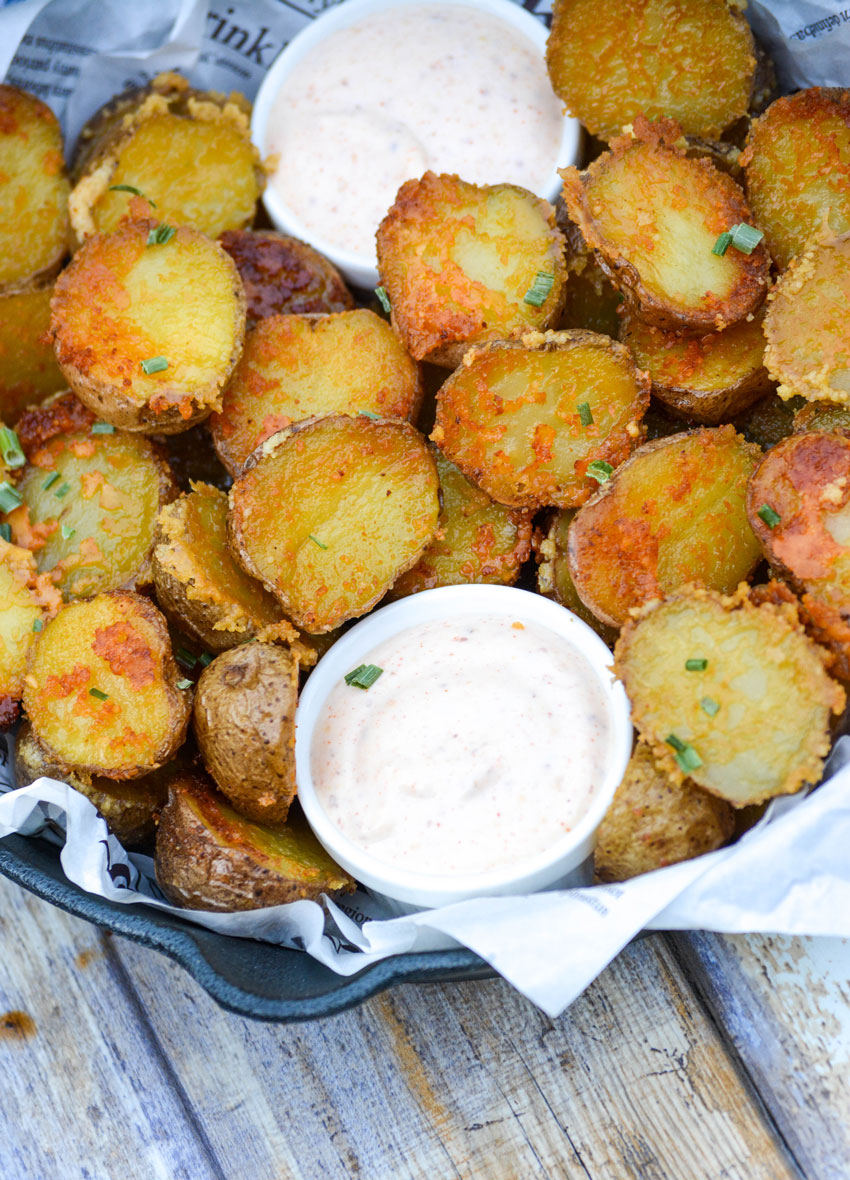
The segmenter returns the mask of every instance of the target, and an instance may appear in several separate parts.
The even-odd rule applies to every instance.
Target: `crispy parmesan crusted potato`
[[[623,779],[599,827],[594,859],[595,877],[604,882],[623,881],[653,870],[694,858],[718,848],[731,838],[735,829],[734,811],[729,803],[697,787],[689,779],[676,785],[657,769],[650,749],[643,742],[638,742]]]
[[[747,197],[758,225],[764,231],[767,247],[776,264],[783,270],[826,221],[835,234],[850,231],[850,91],[841,89],[811,88],[778,99],[751,125],[741,162],[745,167]]]
[[[489,583],[511,585],[518,579],[522,565],[530,553],[532,524],[530,515],[494,502],[437,451],[435,457],[440,480],[440,514],[437,534],[416,565],[396,580],[389,595],[395,599],[436,587],[470,583]]]
[[[537,588],[540,593],[557,601],[588,624],[612,648],[617,635],[617,630],[601,622],[581,601],[570,572],[568,558],[568,539],[570,525],[576,514],[577,509],[567,509],[554,512],[544,528],[536,528],[533,539],[535,556],[538,563],[537,578]]]
[[[759,450],[742,439],[730,425],[659,439],[640,448],[577,514],[569,529],[569,566],[579,597],[598,618],[614,627],[624,625],[632,609],[691,582],[728,593],[755,568],[761,551],[747,520],[745,503],[748,479],[758,460]]]
[[[177,687],[179,673],[173,658],[165,620],[149,600],[133,593],[115,592],[65,606],[38,636],[29,657],[23,697],[24,706],[36,736],[52,759],[70,768],[115,779],[134,779],[166,763],[183,742],[191,710],[191,695]]]
[[[0,293],[8,293],[50,278],[57,272],[69,249],[68,200],[68,183],[65,173],[62,138],[58,122],[50,108],[34,96],[3,83],[0,87],[0,239]]]
[[[763,365],[765,343],[762,328],[762,314],[739,321],[722,331],[699,337],[686,337],[644,324],[633,317],[624,318],[620,339],[630,347],[640,368],[648,371],[652,382],[652,393],[661,401],[682,416],[709,425],[727,422],[770,391],[773,385]]]
[[[329,261],[310,246],[298,239],[267,230],[229,230],[220,235],[219,242],[235,263],[246,291],[248,327],[270,316],[282,314],[328,314],[354,309],[354,300],[339,272]]]
[[[157,833],[155,867],[158,884],[170,902],[188,909],[233,912],[289,903],[302,898],[316,899],[324,892],[353,890],[354,882],[327,855],[300,814],[294,814],[285,825],[256,824],[238,815],[215,789],[209,779],[197,772],[186,772],[172,780],[168,802],[161,815]]]
[[[623,682],[632,705],[633,720],[641,736],[651,746],[660,768],[679,783],[687,775],[698,785],[740,807],[799,790],[806,783],[818,783],[829,746],[829,719],[843,710],[846,694],[826,673],[819,649],[805,634],[792,606],[751,605],[743,588],[729,599],[702,589],[685,588],[663,602],[649,603],[639,618],[627,623],[615,648],[615,672]],[[707,660],[702,670],[687,671],[687,660]]]
[[[761,242],[749,255],[730,247],[722,257],[711,253],[719,235],[739,223],[753,221],[739,185],[705,159],[690,159],[673,144],[679,127],[665,119],[654,125],[638,116],[632,136],[623,135],[583,173],[572,167],[562,171],[564,200],[573,219],[638,318],[657,327],[698,335],[724,328],[754,312],[763,301],[767,287],[770,259]]]
[[[193,717],[194,730],[205,765],[220,789],[238,813],[258,823],[281,823],[285,821],[296,791],[294,750],[295,740],[295,715],[298,695],[299,663],[288,650],[268,644],[251,643],[217,657],[201,674],[196,690]]]
[[[420,179],[405,182],[377,232],[378,268],[392,307],[392,323],[413,357],[451,368],[458,365],[470,344],[517,335],[527,330],[542,330],[556,323],[563,304],[566,276],[563,236],[556,226],[553,207],[526,190],[513,185],[476,186],[452,176],[427,173]],[[538,303],[526,301],[539,275],[545,276]]]
[[[78,252],[57,281],[52,302],[51,328],[58,362],[72,389],[99,416],[122,429],[167,433],[183,431],[220,406],[221,392],[241,354],[245,327],[245,294],[236,267],[222,248],[194,229],[180,227],[165,244],[148,244],[158,223],[144,219],[125,223],[113,234],[93,236]]]
[[[0,296],[0,418],[7,422],[15,422],[26,407],[40,402],[50,395],[67,388],[67,381],[58,366],[49,336],[52,284],[31,287],[18,292]]]
[[[800,395],[811,401],[823,400],[850,403],[850,335],[847,330],[847,307],[850,300],[850,232],[836,237],[826,235],[818,241],[812,241],[802,254],[793,260],[772,291],[764,326],[766,340],[765,363],[769,373],[779,382],[777,393],[785,399]]]
[[[228,547],[226,535],[227,495],[208,485],[197,482],[189,494],[164,507],[159,515],[157,541],[152,557],[152,567],[158,602],[168,619],[212,652],[224,651],[255,637],[262,629],[281,620],[282,612],[276,600],[253,578],[249,577],[235,561]]]
[[[221,411],[210,420],[213,440],[221,460],[231,474],[238,474],[249,455],[270,435],[302,419],[332,413],[355,415],[362,412],[393,418],[414,418],[422,401],[422,383],[418,365],[409,356],[386,321],[364,308],[327,316],[273,316],[259,323],[247,336],[243,354],[224,393]]]
[[[369,611],[398,577],[416,564],[437,530],[439,510],[437,466],[424,440],[409,424],[335,415],[306,420],[269,438],[251,457],[231,490],[228,532],[231,547],[248,573],[261,580],[297,626],[311,633],[323,633]]]
[[[61,597],[47,577],[39,574],[31,552],[0,539],[0,729],[6,729],[18,716],[17,702],[22,698],[23,680],[28,652],[45,620],[53,616],[61,605]]]
[[[92,433],[91,426],[61,431],[63,412],[69,427],[76,416],[70,394],[47,408],[28,411],[21,423],[21,439],[29,459],[17,488],[24,503],[8,515],[14,541],[33,550],[39,571],[48,574],[67,600],[115,589],[135,589],[149,584],[157,514],[161,506],[178,493],[168,465],[148,439],[123,432]]]
[[[179,74],[160,74],[148,87],[114,98],[82,130],[75,160],[75,186],[70,198],[70,221],[79,241],[96,232],[113,232],[127,211],[130,193],[114,190],[117,185],[133,186],[155,204],[159,216],[171,225],[190,225],[212,236],[250,224],[264,181],[264,173],[250,135],[250,105],[242,95],[193,90]]]
[[[468,352],[462,367],[450,376],[438,393],[437,420],[431,438],[467,477],[500,503],[530,509],[546,506],[571,507],[586,501],[597,485],[588,469],[595,461],[615,466],[627,458],[641,434],[640,423],[649,401],[647,377],[636,368],[628,349],[603,335],[577,331],[526,335],[521,341],[489,344]]]
[[[594,135],[609,140],[642,113],[651,118],[667,115],[676,119],[687,134],[714,138],[747,112],[757,64],[752,34],[742,13],[724,0],[631,0],[625,5],[618,0],[556,0],[546,57],[553,88],[569,109]]]
[[[793,433],[806,433],[812,431],[822,431],[850,436],[850,404],[827,402],[809,402],[803,404],[793,415]]]

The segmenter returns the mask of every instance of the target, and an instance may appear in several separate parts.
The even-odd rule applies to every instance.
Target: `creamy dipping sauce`
[[[556,165],[563,127],[563,112],[549,82],[541,49],[514,27],[495,16],[464,7],[422,3],[377,13],[328,36],[299,62],[284,81],[270,113],[265,149],[280,158],[270,182],[293,214],[312,232],[336,247],[373,261],[375,232],[403,182],[429,171],[456,173],[471,183],[515,183],[540,194]]]
[[[423,873],[462,875],[510,867],[552,847],[584,816],[608,766],[611,725],[603,690],[589,661],[563,637],[537,624],[513,622],[509,617],[461,617],[413,626],[374,648],[362,661],[382,667],[384,673],[367,691],[341,683],[330,692],[316,724],[311,749],[311,771],[317,798],[329,819],[348,838],[387,865]]]

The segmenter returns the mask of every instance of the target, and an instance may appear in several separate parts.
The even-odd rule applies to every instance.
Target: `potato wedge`
[[[745,169],[747,197],[757,223],[764,232],[767,247],[776,264],[784,271],[793,257],[800,254],[813,234],[821,230],[825,220],[836,234],[850,231],[850,90],[816,87],[778,98],[750,128],[741,162]]]
[[[219,236],[219,242],[235,263],[246,291],[248,327],[272,315],[332,314],[353,309],[356,304],[342,277],[332,263],[306,243],[270,230],[241,230],[227,230]]]
[[[49,279],[57,272],[69,249],[68,196],[69,188],[64,165],[62,137],[57,118],[47,105],[33,95],[3,83],[0,87],[0,272],[0,293],[6,294]]]
[[[702,424],[711,425],[729,421],[773,389],[773,384],[763,365],[765,342],[762,327],[763,314],[757,313],[754,317],[739,321],[722,331],[690,338],[644,324],[633,317],[624,317],[620,338],[631,349],[640,368],[648,371],[652,382],[652,393],[663,403],[679,414]]]
[[[850,232],[836,237],[828,235],[810,243],[803,253],[793,260],[772,291],[764,325],[766,339],[765,364],[771,376],[779,382],[777,393],[786,400],[798,394],[811,401],[825,400],[850,404],[850,336],[847,331],[846,311],[850,294]]]
[[[249,577],[233,558],[226,538],[227,495],[209,485],[197,483],[191,492],[163,508],[158,516],[157,539],[152,556],[152,572],[160,608],[175,625],[195,639],[209,652],[225,651],[255,637],[264,628],[281,620],[282,612],[278,603],[254,578]]]
[[[48,334],[50,323],[50,302],[52,295],[52,283],[40,286],[33,286],[12,294],[0,295],[0,416],[5,422],[14,423],[27,406],[37,404],[53,393],[67,388],[67,381],[58,366]]]
[[[258,823],[281,823],[286,820],[296,790],[294,753],[295,737],[295,715],[298,697],[299,663],[286,649],[263,643],[251,643],[218,656],[202,673],[196,687],[193,716],[194,731],[206,768],[236,811]]]
[[[421,179],[405,182],[377,232],[378,267],[391,304],[393,325],[413,358],[451,368],[457,367],[469,345],[548,328],[557,321],[563,302],[566,278],[563,236],[556,226],[553,207],[516,185],[477,186],[454,177],[427,172]]]
[[[67,767],[116,779],[135,779],[167,762],[183,742],[191,711],[191,695],[176,685],[181,676],[174,662],[165,619],[148,599],[129,592],[114,592],[64,606],[52,621],[46,623],[30,653],[22,698],[36,736],[51,758]]]
[[[645,607],[640,617],[626,624],[615,648],[615,672],[623,682],[632,705],[634,724],[651,748],[661,770],[680,783],[687,775],[699,786],[740,807],[799,790],[805,783],[818,783],[829,746],[829,719],[844,709],[845,693],[826,673],[819,649],[805,634],[792,606],[751,605],[744,590],[729,598],[691,587]]]
[[[602,623],[581,601],[569,570],[568,553],[568,539],[570,525],[576,514],[576,508],[555,511],[544,527],[534,529],[534,553],[538,563],[537,578],[537,589],[540,594],[554,599],[588,624],[612,648],[617,636],[617,629]]]
[[[641,435],[640,423],[648,404],[648,378],[636,367],[627,348],[600,334],[578,331],[526,335],[521,341],[489,344],[469,352],[462,367],[449,377],[438,393],[437,420],[431,438],[459,469],[498,503],[529,509],[547,506],[570,507],[586,501],[592,493],[602,463],[602,473],[626,459]]]
[[[472,583],[513,584],[517,581],[523,562],[529,557],[532,528],[531,515],[494,502],[438,451],[435,458],[440,481],[441,506],[437,534],[415,566],[402,575],[394,584],[388,596],[393,600],[428,589],[444,586]]]
[[[728,593],[753,571],[762,553],[746,517],[745,503],[748,479],[759,459],[758,448],[745,442],[730,425],[675,435],[642,446],[577,514],[569,529],[569,568],[580,598],[599,619],[613,626],[623,626],[634,608],[691,582]]]
[[[552,87],[568,108],[595,136],[609,140],[642,113],[650,118],[673,116],[687,133],[713,139],[746,113],[753,88],[756,65],[754,38],[741,11],[723,0],[632,0],[625,6],[618,0],[556,0],[546,56]]]
[[[17,705],[21,698],[28,652],[47,619],[53,617],[61,605],[61,597],[47,576],[38,574],[34,558],[30,552],[0,539],[0,729],[5,729],[16,720],[19,711]]]
[[[92,236],[57,281],[52,302],[51,328],[58,362],[72,389],[99,416],[120,428],[170,434],[184,430],[220,407],[221,393],[241,353],[245,326],[245,294],[236,267],[223,249],[194,229],[179,227],[167,242],[148,244],[157,222],[142,220],[124,223],[114,234]]]
[[[850,404],[824,401],[803,403],[793,416],[793,433],[805,433],[813,431],[822,431],[850,436]]]
[[[317,899],[324,892],[351,891],[355,884],[323,850],[301,815],[294,813],[285,825],[259,825],[239,816],[215,790],[210,779],[197,772],[187,772],[172,781],[168,802],[162,812],[157,833],[155,867],[158,884],[170,902],[188,909],[227,912],[255,909],[288,903],[303,898]]]
[[[422,383],[418,365],[409,356],[387,322],[364,308],[327,316],[273,316],[262,321],[247,335],[244,351],[223,396],[222,408],[210,421],[213,440],[221,461],[232,475],[237,475],[250,454],[270,435],[304,418],[337,412],[354,416],[361,412],[392,418],[415,418],[422,399]]]
[[[336,415],[306,420],[269,438],[249,459],[231,491],[227,530],[231,546],[243,568],[279,599],[288,617],[301,629],[315,634],[328,631],[372,608],[400,575],[415,565],[438,529],[439,481],[435,462],[424,440],[409,424]]]
[[[740,186],[705,159],[690,159],[674,145],[679,128],[665,119],[654,125],[639,116],[635,121],[634,134],[622,136],[582,174],[575,167],[563,170],[563,196],[571,218],[576,222],[589,245],[597,250],[601,263],[637,317],[656,327],[698,335],[720,330],[756,311],[767,291],[770,260],[762,242],[748,255],[730,246],[722,257],[712,252],[720,234],[740,223],[753,222]]]
[[[594,871],[597,879],[606,882],[623,881],[647,872],[696,857],[719,848],[731,838],[735,830],[734,810],[729,803],[697,787],[689,779],[675,785],[657,768],[649,747],[638,741],[623,779],[599,827],[594,858]]]

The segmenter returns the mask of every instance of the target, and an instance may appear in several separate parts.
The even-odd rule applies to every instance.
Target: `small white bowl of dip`
[[[316,665],[301,695],[296,718],[296,774],[300,804],[318,839],[343,868],[374,892],[410,906],[431,908],[475,897],[528,893],[559,885],[592,854],[598,827],[624,774],[631,753],[633,733],[626,694],[611,672],[611,651],[585,623],[557,603],[529,591],[490,585],[466,585],[423,592],[378,610],[348,631]],[[366,690],[344,680],[361,665],[382,667],[382,672]]]
[[[541,22],[513,0],[345,0],[324,13],[294,37],[267,73],[254,102],[251,135],[262,156],[280,160],[262,196],[267,212],[278,229],[306,241],[332,261],[355,286],[370,288],[378,281],[373,235],[403,182],[429,171],[455,173],[474,184],[515,183],[553,202],[561,188],[557,169],[576,162],[580,141],[579,121],[566,116],[548,81],[544,57],[548,32]]]

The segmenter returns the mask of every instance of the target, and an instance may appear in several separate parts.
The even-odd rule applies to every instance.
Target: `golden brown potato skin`
[[[687,779],[681,784],[672,783],[657,769],[649,748],[643,742],[638,742],[623,779],[599,827],[593,867],[597,879],[604,882],[618,882],[713,851],[727,842],[735,831],[734,811],[730,804],[700,789]]]
[[[197,683],[193,717],[194,731],[207,769],[237,812],[256,822],[277,823],[285,821],[296,790],[294,753],[299,664],[287,649],[256,641],[222,654],[204,669]]]
[[[0,421],[14,424],[26,407],[39,403],[52,394],[67,388],[67,381],[59,368],[48,336],[52,287],[51,283],[40,286],[32,286],[13,294],[0,295]]]
[[[552,598],[580,618],[598,634],[609,647],[613,647],[618,630],[600,621],[580,599],[569,569],[568,554],[568,539],[570,525],[576,514],[576,509],[556,510],[542,527],[535,528],[533,541],[535,558],[538,564],[537,577],[537,589],[540,594]]]

